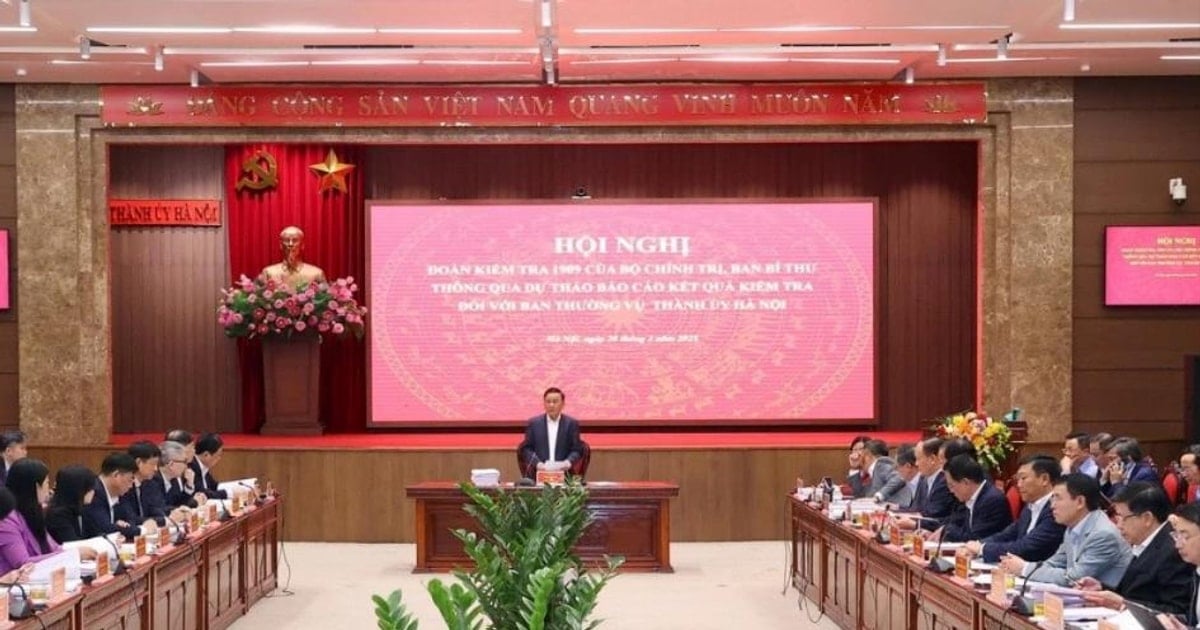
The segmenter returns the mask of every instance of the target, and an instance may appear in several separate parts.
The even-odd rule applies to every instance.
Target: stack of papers
[[[499,469],[489,468],[487,469],[472,469],[471,474],[471,481],[473,485],[480,487],[495,487],[499,485],[500,481],[500,473]]]

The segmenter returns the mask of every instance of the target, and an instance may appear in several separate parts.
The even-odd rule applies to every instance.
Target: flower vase
[[[262,343],[265,421],[260,430],[263,435],[319,435],[324,432],[319,416],[320,337],[316,334],[298,334],[288,338],[275,335],[264,337]]]

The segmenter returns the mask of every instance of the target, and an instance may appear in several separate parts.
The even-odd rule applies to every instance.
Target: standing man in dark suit
[[[959,503],[950,517],[940,529],[932,534],[933,539],[940,535],[945,542],[960,542],[985,538],[1001,531],[1011,523],[1012,515],[1006,498],[987,477],[980,463],[968,454],[955,455],[947,464],[945,470],[948,487]]]
[[[1011,554],[1036,563],[1051,558],[1062,544],[1065,528],[1053,518],[1049,504],[1053,488],[1060,477],[1060,462],[1046,455],[1035,455],[1025,459],[1017,471],[1017,488],[1024,503],[1017,521],[998,533],[980,540],[973,540],[965,545],[966,552],[974,556],[982,555],[984,562],[997,563],[1004,555]]]
[[[551,387],[544,392],[543,399],[545,413],[529,419],[523,440],[519,448],[524,467],[521,474],[527,477],[533,477],[537,470],[558,470],[565,471],[581,458],[583,449],[580,438],[580,426],[577,420],[562,413],[565,402],[565,394],[558,387]],[[201,452],[198,445],[197,453]]]
[[[26,437],[23,432],[16,430],[4,431],[0,436],[0,451],[2,451],[2,466],[0,466],[0,485],[5,484],[7,477],[7,472],[16,461],[27,457]]]
[[[217,433],[206,433],[196,440],[195,451],[195,457],[189,465],[194,474],[195,491],[203,493],[210,499],[229,499],[225,491],[218,489],[218,482],[210,472],[219,462],[223,454],[223,441]]]
[[[1085,590],[1084,599],[1120,610],[1127,600],[1163,612],[1185,614],[1192,603],[1194,567],[1184,562],[1177,550],[1172,536],[1174,529],[1167,519],[1171,512],[1171,503],[1162,487],[1144,482],[1134,482],[1127,485],[1113,500],[1114,518],[1123,538],[1130,544],[1133,557],[1123,577],[1113,591],[1105,591],[1098,580],[1092,577],[1080,579],[1080,587]]]

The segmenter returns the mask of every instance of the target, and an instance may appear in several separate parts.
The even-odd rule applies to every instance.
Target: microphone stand
[[[941,557],[940,551],[946,536],[943,528],[940,535],[933,555],[930,559],[927,566],[928,569],[940,574],[948,573],[954,570],[954,563]]]
[[[113,548],[116,555],[116,565],[112,572],[112,576],[120,575],[126,572],[127,568],[120,554],[120,550],[115,543],[115,542],[110,539],[108,535],[102,535],[101,538],[108,542],[111,547]]]
[[[1033,616],[1035,609],[1035,603],[1033,599],[1025,596],[1029,581],[1036,572],[1042,566],[1044,561],[1037,563],[1033,569],[1024,579],[1021,590],[1013,600],[1010,606],[1010,610],[1015,613],[1022,616],[1029,617]]]

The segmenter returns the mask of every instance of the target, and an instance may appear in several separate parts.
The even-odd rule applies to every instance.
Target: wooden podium
[[[262,342],[265,421],[259,433],[269,435],[320,435],[323,431],[319,416],[320,337],[316,333],[294,336],[290,339],[271,336],[265,337]]]

